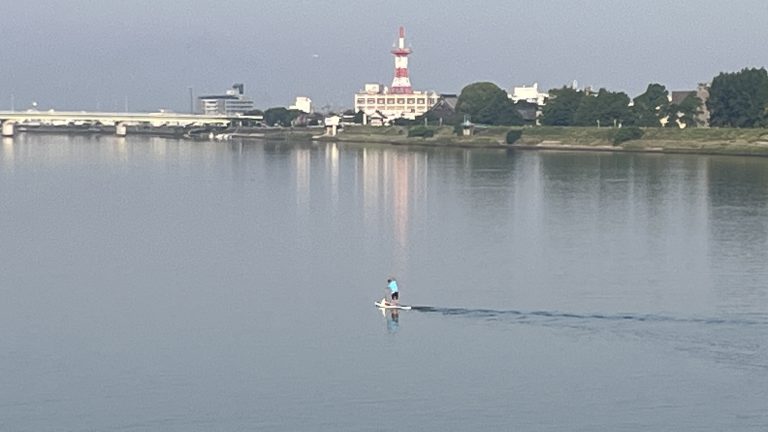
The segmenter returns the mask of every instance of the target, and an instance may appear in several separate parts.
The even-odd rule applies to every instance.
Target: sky
[[[122,111],[190,110],[190,95],[219,94],[240,82],[259,108],[291,105],[296,96],[309,96],[316,107],[352,108],[354,93],[369,82],[391,83],[394,66],[390,50],[395,42],[399,25],[406,26],[407,42],[413,49],[408,68],[414,89],[458,94],[467,83],[490,81],[505,89],[536,82],[545,89],[557,88],[576,80],[579,85],[625,92],[633,97],[643,92],[649,83],[659,82],[671,90],[694,89],[699,82],[709,81],[720,72],[767,66],[768,60],[768,3],[763,0],[521,0],[410,1],[328,0],[324,1],[200,0],[36,0],[5,2],[0,8],[0,109],[28,109],[36,102],[38,109]]]

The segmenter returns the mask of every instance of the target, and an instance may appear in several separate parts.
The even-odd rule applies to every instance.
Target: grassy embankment
[[[461,137],[454,135],[452,126],[430,127],[435,136],[429,138],[413,137],[408,137],[409,127],[396,126],[382,127],[360,126],[348,126],[335,137],[322,137],[323,140],[352,142],[375,143],[382,143],[400,145],[450,146],[485,147],[493,147],[506,146],[505,137],[509,127],[500,128],[496,127],[486,128],[477,131],[476,135],[469,137]]]
[[[428,138],[414,137],[408,138],[408,127],[380,127],[355,126],[347,128],[336,137],[323,137],[324,140],[405,145],[480,147],[506,147],[532,149],[572,150],[632,151],[679,153],[727,154],[768,156],[768,129],[698,128],[679,129],[665,128],[644,128],[642,138],[614,145],[613,139],[617,129],[611,128],[565,127],[527,127],[523,128],[501,127],[478,127],[472,137],[459,137],[453,134],[453,127],[445,127],[434,128],[434,137]],[[512,129],[522,130],[522,137],[511,146],[506,144],[506,133]]]

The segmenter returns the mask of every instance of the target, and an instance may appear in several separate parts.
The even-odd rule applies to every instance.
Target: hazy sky
[[[634,98],[651,82],[661,82],[671,90],[690,89],[722,72],[768,64],[768,3],[764,0],[585,0],[387,1],[131,0],[32,0],[3,2],[0,11],[0,109],[26,109],[35,100],[41,109],[123,110],[127,101],[130,110],[189,109],[189,87],[195,95],[222,92],[239,81],[260,108],[291,105],[295,96],[309,95],[317,106],[352,107],[353,93],[367,82],[391,83],[393,72],[392,48],[399,24],[406,27],[408,42],[414,50],[409,63],[414,89],[457,94],[466,83],[489,80],[506,89],[536,81],[547,90],[578,79],[579,84],[624,91]]]

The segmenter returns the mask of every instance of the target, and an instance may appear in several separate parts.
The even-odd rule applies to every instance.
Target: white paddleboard
[[[395,305],[387,303],[381,300],[375,302],[376,307],[380,308],[381,309],[392,309],[407,310],[411,310],[411,306],[401,305]]]

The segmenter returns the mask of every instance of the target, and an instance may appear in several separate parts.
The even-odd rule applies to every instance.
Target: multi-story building
[[[300,96],[296,98],[295,103],[288,108],[288,109],[301,111],[308,114],[312,112],[312,100],[308,97]]]
[[[372,115],[377,111],[390,120],[400,118],[414,119],[418,116],[427,112],[430,108],[436,104],[439,98],[439,93],[432,91],[416,91],[409,93],[392,93],[390,89],[380,84],[366,84],[364,90],[355,94],[355,112],[363,111],[367,115]]]
[[[198,103],[200,112],[205,115],[233,115],[242,114],[254,110],[255,106],[253,100],[243,95],[244,88],[243,84],[234,84],[231,89],[226,91],[224,95],[208,95],[198,97]]]

